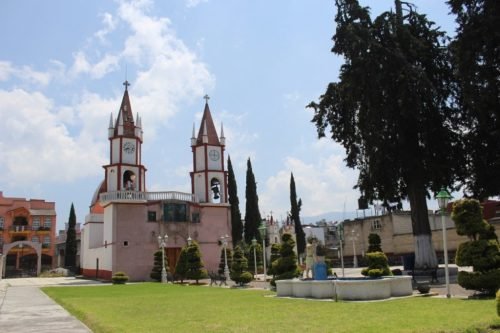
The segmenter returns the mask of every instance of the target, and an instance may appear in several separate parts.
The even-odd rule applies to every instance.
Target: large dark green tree
[[[468,159],[466,166],[467,175],[466,184],[466,192],[476,198],[482,200],[488,197],[500,194],[500,178],[497,173],[500,168],[500,23],[500,0],[448,0],[452,13],[457,14],[456,21],[458,25],[456,38],[450,45],[458,81],[457,102],[463,112],[465,124],[467,129],[464,133]]]
[[[66,234],[65,253],[65,267],[71,268],[75,269],[77,265],[76,260],[77,251],[76,228],[76,216],[73,203],[71,205],[70,212]]]
[[[450,98],[454,80],[448,53],[446,35],[412,7],[406,8],[404,12],[400,1],[396,0],[396,11],[384,12],[372,21],[368,8],[360,6],[357,0],[336,0],[337,13],[335,20],[337,24],[332,52],[344,57],[345,63],[341,66],[339,80],[330,84],[318,103],[312,102],[309,106],[316,110],[312,121],[316,125],[319,137],[323,137],[328,127],[331,131],[331,138],[345,147],[347,167],[359,169],[359,177],[356,187],[367,200],[399,201],[409,199],[415,246],[415,268],[437,267],[437,259],[432,244],[426,200],[430,191],[437,192],[440,186],[449,186],[453,184],[461,166],[461,157],[456,117],[456,113],[450,105]]]
[[[229,201],[231,208],[231,233],[233,246],[237,244],[242,240],[243,226],[241,217],[241,213],[239,207],[239,200],[237,192],[237,185],[230,157],[228,157],[228,187]]]
[[[245,217],[244,236],[246,244],[250,244],[253,237],[255,237],[258,241],[261,241],[261,237],[258,229],[262,221],[258,202],[257,187],[254,174],[253,174],[251,162],[250,157],[247,162],[246,185],[246,204]]]
[[[297,200],[296,189],[293,173],[291,173],[290,186],[290,195],[291,207],[290,216],[294,224],[294,228],[296,236],[298,255],[303,254],[305,251],[306,243],[305,234],[301,224],[300,217],[300,212],[302,203],[301,199]]]

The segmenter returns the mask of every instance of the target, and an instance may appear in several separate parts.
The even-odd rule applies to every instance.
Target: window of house
[[[45,236],[43,240],[43,244],[47,244],[47,245],[51,243],[51,241],[50,236]]]
[[[35,243],[39,243],[40,241],[38,236],[33,236],[31,239],[32,242]]]
[[[40,226],[40,217],[33,217],[33,230],[38,230]]]
[[[45,217],[44,220],[44,228],[48,228],[50,229],[52,225],[52,218],[50,217]]]
[[[2,237],[0,234],[0,245],[3,245],[4,243],[3,235]]]
[[[371,223],[372,230],[380,230],[382,227],[380,220],[373,220]]]
[[[4,227],[4,217],[0,217],[0,229],[3,229]]]

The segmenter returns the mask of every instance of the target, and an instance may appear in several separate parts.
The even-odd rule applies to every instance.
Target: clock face
[[[220,155],[218,151],[216,150],[210,150],[209,155],[209,156],[212,161],[217,161],[220,157]]]
[[[134,143],[130,142],[126,142],[123,147],[123,149],[126,153],[131,154],[135,152],[135,147]]]

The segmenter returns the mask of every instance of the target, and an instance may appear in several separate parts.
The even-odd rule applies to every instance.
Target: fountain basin
[[[409,296],[413,293],[411,280],[411,276],[389,276],[380,278],[341,278],[330,280],[301,280],[297,279],[289,280],[276,280],[277,296],[286,297],[314,298],[321,299],[333,298],[343,300],[374,300],[387,299],[391,297]]]

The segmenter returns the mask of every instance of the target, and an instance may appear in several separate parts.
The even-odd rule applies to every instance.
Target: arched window
[[[136,190],[136,183],[135,185],[136,176],[132,171],[128,170],[124,172],[123,177],[123,181],[124,189],[127,190]]]
[[[210,183],[212,194],[212,202],[215,203],[220,203],[222,202],[220,190],[220,181],[216,178],[212,178]]]

